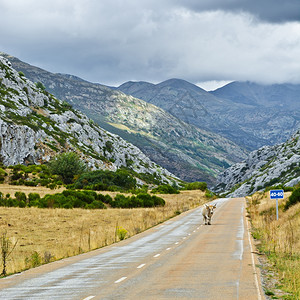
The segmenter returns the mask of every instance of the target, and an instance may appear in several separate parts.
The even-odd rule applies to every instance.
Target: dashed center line
[[[144,267],[145,265],[146,264],[142,264],[137,267],[139,269]]]
[[[121,278],[116,281],[115,282],[115,283],[119,283],[125,280],[126,278],[127,280],[127,277],[123,277]]]
[[[175,245],[179,244],[179,242],[176,242]]]
[[[172,248],[167,248],[166,251],[168,251]]]
[[[155,258],[160,256],[160,254],[157,254],[153,256]]]
[[[183,239],[186,239],[186,237],[183,237]]]
[[[96,297],[94,296],[90,296],[83,299],[84,300],[90,300]]]

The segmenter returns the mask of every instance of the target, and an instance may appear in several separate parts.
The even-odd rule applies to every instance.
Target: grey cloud
[[[228,11],[236,13],[241,12],[247,12],[257,17],[262,20],[269,22],[277,22],[300,21],[300,1],[298,0],[231,0],[192,0],[188,1],[180,0],[176,0],[176,3],[182,6],[195,11],[216,10],[221,10]]]

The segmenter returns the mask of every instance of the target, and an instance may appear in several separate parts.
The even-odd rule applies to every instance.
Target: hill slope
[[[273,145],[284,141],[299,127],[300,121],[300,85],[281,85],[263,86],[251,83],[244,83],[234,82],[213,92],[209,93],[198,87],[181,79],[171,79],[155,85],[143,82],[127,82],[118,87],[123,92],[134,96],[156,105],[162,108],[178,118],[188,123],[196,126],[219,134],[250,150],[254,150],[264,145]]]
[[[6,165],[37,163],[48,161],[51,157],[62,151],[75,151],[85,160],[90,167],[97,169],[106,169],[115,170],[121,167],[128,167],[139,173],[156,174],[166,181],[173,175],[168,171],[154,163],[136,147],[126,142],[120,137],[109,133],[101,128],[80,112],[72,109],[70,105],[57,99],[47,92],[38,88],[21,73],[19,73],[12,68],[10,62],[0,56],[0,149],[1,161]]]
[[[214,183],[217,173],[232,164],[246,157],[247,152],[226,139],[210,132],[205,131],[183,122],[161,109],[144,101],[109,88],[99,84],[90,83],[70,75],[54,74],[29,65],[14,58],[10,58],[13,64],[18,70],[23,72],[32,80],[36,82],[40,81],[53,93],[60,98],[67,101],[90,117],[104,128],[123,137],[137,146],[154,161],[167,169],[177,176],[188,181],[207,181],[210,185]]]
[[[252,152],[246,160],[240,163],[233,165],[218,176],[218,183],[216,187],[214,187],[214,191],[219,192],[229,192],[228,197],[236,197],[248,195],[269,186],[281,184],[287,186],[293,186],[300,182],[300,129],[287,142],[273,146],[265,146],[257,150]]]

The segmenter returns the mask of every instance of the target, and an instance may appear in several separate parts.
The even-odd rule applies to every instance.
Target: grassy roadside
[[[252,225],[252,235],[256,240],[257,248],[261,255],[261,261],[263,266],[262,270],[264,287],[266,295],[271,299],[300,299],[300,203],[297,204],[284,211],[284,205],[291,193],[285,193],[285,199],[279,201],[279,220],[276,220],[276,201],[269,199],[268,193],[256,193],[251,197],[247,197],[248,207],[248,212],[250,216]]]
[[[165,207],[147,208],[124,209],[86,210],[88,209],[41,209],[33,207],[20,208],[12,207],[0,207],[0,234],[5,233],[9,241],[11,248],[16,242],[16,246],[9,257],[7,264],[7,273],[11,274],[52,261],[57,260],[115,243],[121,239],[132,236],[154,226],[180,213],[191,209],[204,203],[209,200],[205,197],[205,192],[197,190],[191,191],[181,191],[180,194],[174,194],[160,195],[166,202]],[[58,191],[39,187],[39,192],[31,188],[23,192],[27,193],[31,192],[48,193],[55,193]],[[12,194],[20,187],[3,186],[4,189],[12,189],[6,191]],[[114,197],[114,192],[107,192]]]

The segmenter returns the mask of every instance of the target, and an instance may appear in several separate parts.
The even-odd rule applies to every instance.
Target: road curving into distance
[[[235,299],[264,299],[252,246],[245,209],[245,199],[241,198],[233,199],[219,199],[212,202],[218,204],[212,219],[212,225],[203,225],[201,213],[201,207],[184,213],[162,224],[126,240],[110,246],[84,254],[41,266],[0,280],[0,299],[62,299],[78,299],[82,300],[101,299]]]

